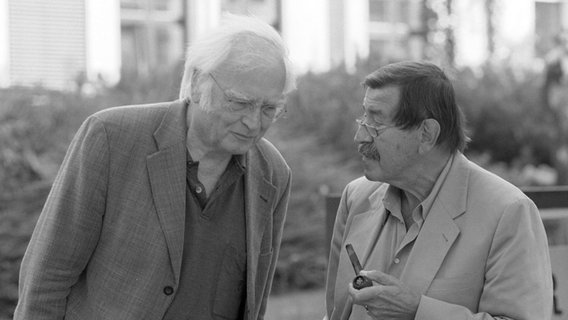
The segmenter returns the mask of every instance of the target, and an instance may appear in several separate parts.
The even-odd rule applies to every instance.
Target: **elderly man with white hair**
[[[72,142],[39,219],[21,266],[19,300],[14,319],[134,319],[262,319],[275,270],[290,190],[291,172],[283,157],[263,136],[271,125],[285,110],[284,100],[287,93],[294,89],[295,81],[282,39],[274,29],[255,18],[229,15],[224,23],[191,45],[188,50],[179,101],[112,108],[93,114],[84,122]]]

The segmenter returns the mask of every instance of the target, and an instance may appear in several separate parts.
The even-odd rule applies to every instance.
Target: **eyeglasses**
[[[219,84],[219,83],[212,73],[208,73],[223,94],[225,99],[228,103],[225,107],[231,112],[243,116],[247,115],[250,113],[254,113],[257,108],[259,108],[261,112],[262,120],[274,122],[287,112],[283,102],[273,103],[268,103],[261,101],[254,101],[243,98],[236,97],[228,93],[230,91]]]
[[[365,116],[355,120],[359,127],[364,127],[369,135],[374,138],[376,138],[386,130],[394,127],[396,126],[388,126],[384,125],[380,126],[376,126],[366,123],[364,119],[367,117]]]

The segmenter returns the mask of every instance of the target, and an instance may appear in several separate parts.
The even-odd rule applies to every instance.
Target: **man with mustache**
[[[328,268],[326,294],[326,319],[336,320],[387,319],[414,319],[429,320],[452,319],[550,319],[552,310],[552,278],[546,235],[539,213],[533,202],[514,186],[468,160],[462,153],[468,140],[465,130],[463,115],[456,103],[452,84],[440,68],[428,62],[401,62],[382,67],[366,77],[364,84],[366,91],[355,139],[362,157],[365,176],[350,182],[343,192],[335,222]],[[361,260],[364,270],[359,274],[370,279],[373,285],[359,289],[353,287],[354,272],[345,248],[350,243]]]
[[[190,319],[194,320],[229,319],[248,320],[263,319],[276,266],[290,191],[291,175],[290,169],[278,151],[263,135],[285,110],[284,96],[296,86],[284,41],[272,27],[256,18],[230,15],[217,27],[193,42],[188,50],[179,99],[171,102],[112,108],[94,114],[85,121],[73,140],[40,217],[22,262],[19,287],[19,300],[14,319],[148,320]]]

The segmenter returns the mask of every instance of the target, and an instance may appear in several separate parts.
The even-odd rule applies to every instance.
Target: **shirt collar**
[[[244,154],[236,154],[232,156],[232,161],[234,160],[235,162],[243,171],[246,170],[246,159]]]
[[[241,171],[246,171],[246,166],[245,155],[236,154],[234,155],[233,155],[228,165],[232,167],[238,168]],[[198,166],[199,162],[200,161],[193,161],[193,160],[188,150],[186,151],[187,163],[189,167]]]

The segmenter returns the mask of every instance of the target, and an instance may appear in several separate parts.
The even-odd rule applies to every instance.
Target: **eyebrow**
[[[371,108],[367,105],[364,103],[363,102],[362,106],[365,113],[373,117],[378,116],[381,118],[387,118],[387,117],[383,111],[384,110],[378,109],[379,110]]]
[[[231,89],[227,89],[225,93],[229,98],[237,100],[241,102],[250,103],[256,103],[261,102],[261,105],[264,106],[266,105],[275,106],[283,105],[285,100],[285,99],[284,95],[274,99],[255,98],[251,98],[251,97],[237,91]]]
[[[232,89],[228,89],[224,90],[226,95],[232,98],[245,101],[252,101],[255,99],[252,99],[246,95]]]

